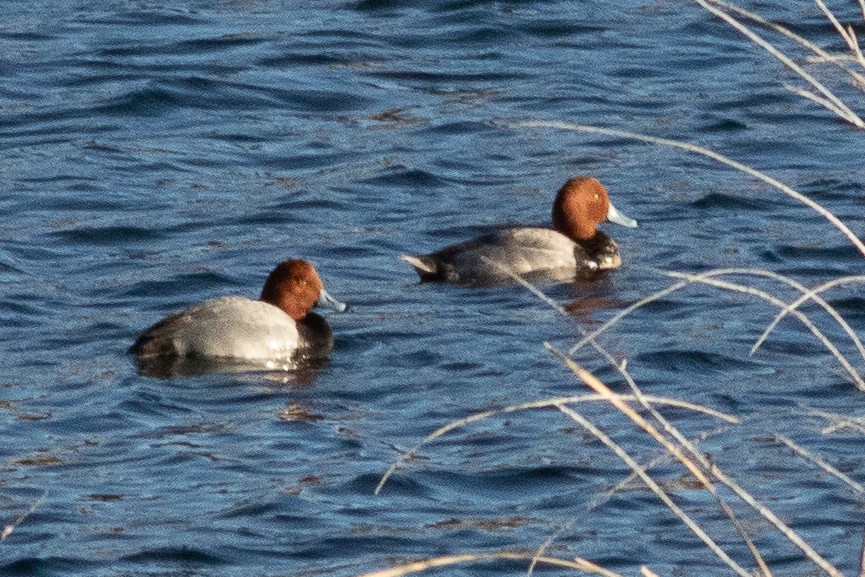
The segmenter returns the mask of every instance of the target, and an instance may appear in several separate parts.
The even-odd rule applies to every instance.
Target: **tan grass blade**
[[[623,364],[616,363],[615,359],[595,341],[592,342],[593,347],[609,361],[613,366],[617,368],[628,384],[637,400],[664,430],[668,434],[696,460],[704,470],[709,468],[709,461],[693,444],[649,402]],[[719,495],[712,482],[702,484],[716,500],[719,506],[729,518],[751,553],[764,577],[772,577],[772,574],[762,555],[753,542],[748,531],[732,509]],[[677,450],[672,450],[665,439],[660,442],[667,451],[685,464],[680,457],[677,446],[673,446]],[[638,425],[643,426],[639,421],[635,421]],[[658,438],[650,432],[653,437]]]
[[[38,499],[31,505],[27,511],[20,515],[11,523],[4,526],[2,532],[0,532],[0,541],[7,539],[15,530],[19,526],[43,504],[49,492],[46,490],[39,499]]]
[[[626,361],[619,363],[595,340],[590,340],[592,346],[607,359],[609,363],[621,373],[630,386],[635,396],[642,406],[651,413],[667,432],[697,456],[702,457],[700,453],[648,402],[626,368]],[[752,553],[764,577],[771,577],[772,574],[759,551],[754,544],[748,533],[733,511],[720,497],[710,483],[704,485],[716,499],[722,509],[728,516]],[[482,257],[488,264],[493,265],[529,290],[541,300],[549,305],[563,316],[567,316],[567,312],[538,288],[521,277],[508,267],[489,259]],[[540,558],[555,538],[555,533],[539,547],[535,554],[536,558]],[[532,575],[535,565],[534,559],[527,572]],[[580,329],[581,333],[586,333]]]
[[[787,303],[769,294],[752,287],[705,277],[701,275],[691,275],[684,273],[667,272],[668,275],[674,278],[682,278],[728,290],[758,297],[780,308],[784,308]],[[804,315],[800,316],[795,316],[802,321],[832,355],[836,358],[859,389],[865,393],[865,381],[862,377],[835,345]]]
[[[386,470],[375,489],[374,494],[379,494],[384,485],[401,464],[412,458],[422,446],[451,431],[472,423],[484,420],[496,415],[540,408],[557,407],[561,405],[584,402],[600,402],[605,400],[601,395],[590,394],[582,395],[559,397],[513,405],[500,409],[477,413],[461,419],[454,420],[437,429],[406,451]],[[654,404],[669,405],[701,412],[728,423],[735,424],[740,422],[737,417],[703,406],[677,399],[648,395],[645,399]],[[632,395],[621,395],[622,400],[632,402],[637,399]]]
[[[856,275],[834,279],[815,288],[802,290],[803,294],[783,308],[776,316],[753,346],[751,351],[753,355],[776,326],[787,314],[796,309],[809,299],[813,299],[827,310],[851,338],[865,360],[865,349],[861,341],[846,321],[824,300],[817,296],[829,289],[847,284],[865,282],[865,275]]]
[[[692,283],[701,283],[758,297],[782,309],[786,308],[787,303],[765,292],[738,284],[715,280],[711,277],[727,274],[752,274],[781,279],[787,278],[772,272],[758,269],[719,269],[695,275],[665,271],[656,271],[662,274],[675,278],[684,278],[685,280],[645,297],[620,311],[598,328],[588,334],[579,341],[568,351],[569,355],[573,355],[581,348],[596,338],[603,332],[607,330],[633,311],[676,291],[680,290]],[[837,348],[804,314],[796,315],[802,311],[795,310],[790,312],[808,328],[839,362],[860,390],[865,391],[865,382],[855,369],[846,358]]]
[[[830,563],[813,549],[810,545],[788,526],[769,509],[760,503],[717,466],[709,461],[707,472],[730,489],[743,501],[751,507],[783,534],[787,539],[797,547],[814,563],[826,572],[834,577],[843,577],[841,573]],[[654,438],[659,440],[650,428],[643,427],[643,418],[632,409],[615,398],[610,390],[598,379],[560,351],[548,344],[547,348],[556,353],[576,376],[593,390],[600,391],[606,389],[610,403],[630,418]],[[677,458],[680,456],[674,453]]]
[[[571,370],[585,383],[596,392],[607,394],[609,402],[629,418],[653,438],[690,471],[713,497],[731,521],[751,552],[764,576],[771,577],[772,574],[745,527],[739,520],[730,506],[722,499],[713,483],[703,475],[703,470],[708,470],[710,463],[700,451],[692,444],[646,400],[639,388],[629,374],[623,368],[621,371],[641,404],[680,445],[675,445],[665,437],[650,423],[630,407],[612,398],[612,391],[596,378],[562,353],[547,343],[546,347],[560,357]],[[696,459],[697,463],[682,452],[680,446],[685,448]],[[604,355],[607,351],[601,351]]]
[[[498,559],[520,561],[527,561],[531,559],[531,555],[502,551],[504,552],[495,552],[470,553],[437,557],[362,574],[356,577],[401,577],[409,574],[421,572],[435,568],[459,564],[473,563]],[[540,562],[548,565],[575,569],[608,577],[624,577],[620,574],[603,568],[595,564],[578,557],[572,561],[550,557],[543,557]]]
[[[742,567],[726,554],[696,522],[687,515],[645,471],[629,454],[603,432],[581,414],[567,406],[559,405],[559,410],[581,425],[609,448],[634,471],[652,492],[696,535],[721,559],[732,569],[742,577],[751,577],[750,573]],[[608,400],[615,396],[611,397],[607,394]],[[700,477],[705,477],[699,472]],[[580,374],[581,380],[585,381]]]
[[[827,52],[820,47],[785,27],[772,22],[763,18],[757,14],[735,4],[721,0],[709,0],[711,4],[721,7],[728,11],[735,12],[767,28],[774,30],[800,44],[813,52],[822,60],[833,64],[837,66],[843,71],[851,76],[853,83],[859,87],[865,89],[865,76],[847,66],[845,60]],[[863,3],[865,0],[858,0]]]
[[[865,486],[857,482],[827,462],[823,459],[797,444],[791,439],[783,435],[775,433],[774,437],[796,453],[815,464],[826,472],[842,481],[846,484],[855,492],[859,494],[865,494]]]
[[[809,414],[823,418],[829,421],[829,425],[820,430],[822,434],[828,434],[833,433],[839,430],[847,428],[852,429],[861,434],[865,435],[865,417],[853,417],[849,415],[843,415],[820,410],[812,409]]]
[[[625,489],[635,481],[636,475],[632,473],[623,479],[613,487],[606,491],[602,497],[597,500],[605,499],[614,494]],[[725,425],[712,430],[703,432],[695,438],[688,441],[695,445],[699,442],[713,436],[729,431],[731,427]],[[663,451],[643,466],[646,470],[650,470],[660,463],[670,461],[671,455]],[[593,501],[587,508],[590,509],[596,506]]]
[[[848,122],[860,128],[865,128],[865,122],[826,87],[787,56],[781,52],[771,44],[738,21],[705,0],[694,0],[707,11],[722,19],[753,42],[764,49],[807,82],[827,100],[833,104],[832,111]]]
[[[832,102],[806,89],[801,88],[785,83],[783,86],[788,90],[797,94],[798,95],[826,108],[840,116],[844,114],[838,110]]]
[[[854,57],[860,65],[865,65],[865,57],[859,47],[857,38],[852,28],[846,29],[842,26],[835,16],[822,0],[815,0],[815,2],[828,18],[838,33],[847,44],[851,51]]]
[[[785,194],[804,204],[822,216],[832,224],[865,256],[865,244],[839,219],[832,213],[813,200],[768,175],[753,168],[730,158],[700,146],[684,142],[625,131],[557,121],[524,121],[514,123],[510,126],[517,128],[549,128],[597,134],[636,140],[677,148],[703,155],[758,179],[776,188]]]
[[[568,313],[557,303],[535,286],[523,278],[509,267],[487,257],[481,256],[481,260],[486,263],[492,265],[531,292],[541,300],[550,306],[557,312],[563,316],[568,317]]]
[[[639,403],[663,426],[666,431],[694,454],[703,457],[688,440],[648,402],[626,368],[626,361],[619,362],[594,340],[590,340],[592,346],[615,368],[619,371],[628,383]],[[759,551],[754,544],[743,524],[739,521],[732,509],[721,499],[714,487],[707,481],[704,485],[718,502],[720,507],[728,516],[752,553],[764,577],[772,577],[772,574]],[[488,264],[493,265],[521,284],[563,316],[567,316],[567,312],[538,288],[521,277],[508,267],[486,258],[482,257]],[[552,542],[554,535],[544,542],[535,553],[535,558],[540,558]],[[534,558],[528,570],[530,576],[533,572],[536,564]],[[584,330],[579,330],[585,335]]]

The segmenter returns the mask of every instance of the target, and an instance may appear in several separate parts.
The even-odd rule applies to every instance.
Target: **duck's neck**
[[[325,350],[330,351],[334,344],[333,333],[325,319],[320,314],[309,311],[304,318],[296,322],[301,341],[309,348],[317,350]]]

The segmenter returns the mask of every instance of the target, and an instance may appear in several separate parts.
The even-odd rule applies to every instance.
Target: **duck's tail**
[[[401,255],[400,258],[411,265],[419,276],[422,281],[438,281],[443,280],[443,271],[437,258],[433,255]]]

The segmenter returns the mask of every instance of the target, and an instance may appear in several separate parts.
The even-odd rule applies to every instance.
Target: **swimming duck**
[[[621,262],[617,244],[605,234],[597,230],[597,224],[608,221],[630,228],[638,227],[637,222],[618,211],[610,201],[606,188],[596,178],[581,176],[569,179],[558,192],[552,207],[552,228],[523,226],[504,228],[469,241],[448,246],[430,254],[400,257],[415,268],[422,281],[440,281],[476,285],[486,285],[506,282],[512,278],[506,270],[528,279],[564,281],[596,272],[619,267]]]
[[[295,360],[299,358],[325,358],[334,346],[332,331],[323,317],[309,310],[316,305],[341,312],[349,308],[328,294],[315,268],[304,260],[294,259],[282,262],[267,276],[259,301],[240,296],[225,296],[204,301],[167,317],[141,333],[128,351],[143,358],[226,358],[248,360]]]

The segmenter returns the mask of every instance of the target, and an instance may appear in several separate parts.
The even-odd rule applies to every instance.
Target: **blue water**
[[[179,576],[351,575],[422,557],[505,549],[530,552],[559,531],[548,553],[561,558],[581,556],[633,576],[644,562],[661,574],[729,574],[727,569],[650,493],[637,484],[594,506],[593,502],[630,472],[622,462],[562,414],[551,409],[509,414],[466,427],[423,447],[375,497],[373,490],[387,467],[438,426],[483,410],[586,390],[542,343],[566,349],[626,306],[673,283],[656,269],[699,272],[718,267],[758,267],[789,275],[810,286],[863,269],[863,257],[825,220],[766,185],[702,157],[625,139],[512,126],[527,119],[583,123],[696,142],[767,172],[827,206],[861,234],[865,168],[865,134],[783,87],[797,82],[781,65],[694,4],[661,0],[618,2],[340,1],[110,2],[5,1],[0,29],[0,423],[0,525],[12,524],[34,504],[40,505],[0,545],[0,575]],[[862,530],[861,497],[771,439],[774,432],[786,434],[860,482],[865,476],[862,435],[848,428],[821,433],[827,421],[812,410],[859,416],[863,396],[801,323],[787,318],[753,358],[747,350],[776,313],[771,304],[708,287],[690,287],[633,313],[599,339],[649,393],[699,402],[740,416],[744,424],[718,432],[700,444],[717,462],[848,574],[856,570]],[[315,262],[330,292],[355,307],[351,314],[328,315],[338,343],[326,366],[295,373],[220,373],[161,380],[139,375],[126,350],[140,329],[193,302],[224,294],[257,295],[267,271],[290,256]],[[555,189],[573,174],[593,174],[607,185],[619,209],[642,222],[638,230],[606,226],[622,250],[624,266],[595,283],[541,287],[571,314],[564,318],[520,286],[480,290],[419,284],[399,253],[429,251],[501,223],[545,221]],[[666,461],[652,471],[676,499],[746,568],[754,563],[710,496],[694,487],[682,469]],[[844,47],[816,7],[804,2],[755,2],[751,7],[836,50]],[[786,540],[727,495],[745,520],[777,574],[806,575],[814,569]],[[662,451],[611,408],[596,404],[577,407],[645,464]],[[857,330],[863,321],[861,289],[853,285],[826,294]],[[626,390],[622,377],[588,347],[575,358],[616,390]],[[680,409],[663,410],[688,436],[715,429],[718,421]],[[501,561],[447,569],[449,575],[521,573],[525,565]],[[854,348],[827,316],[812,305],[804,309],[853,360]],[[861,112],[862,98],[830,69],[809,65]],[[790,301],[796,293],[764,279],[736,277]],[[862,24],[853,2],[837,7],[842,21]]]

